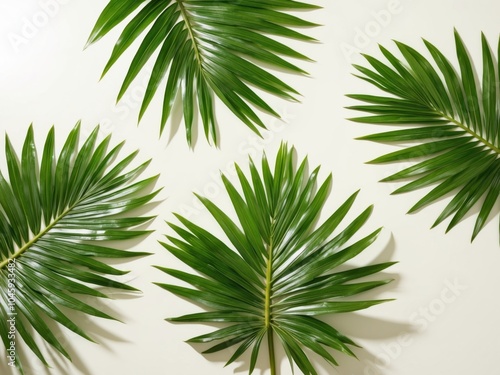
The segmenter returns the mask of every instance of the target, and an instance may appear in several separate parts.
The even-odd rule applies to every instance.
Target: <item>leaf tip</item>
[[[411,207],[407,212],[407,214],[411,214],[416,212],[419,208],[417,205],[415,205]],[[397,190],[390,194],[398,194],[398,190]]]
[[[83,48],[83,52],[84,51],[93,44],[92,37],[93,36],[89,36],[89,37],[85,44]]]
[[[353,139],[358,140],[370,140],[369,137],[370,136],[365,135],[363,136],[356,137]]]

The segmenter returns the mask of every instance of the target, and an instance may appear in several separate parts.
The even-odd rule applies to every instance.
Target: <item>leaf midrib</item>
[[[470,128],[441,111],[434,109],[437,113],[445,119],[449,121],[471,135],[478,140],[488,147],[498,155],[496,156],[500,155],[500,148],[496,146],[484,138],[479,134],[470,129]]]
[[[271,375],[276,375],[276,362],[275,358],[274,345],[273,328],[271,322],[271,308],[272,288],[273,266],[273,262],[274,240],[273,242],[275,221],[274,216],[271,220],[269,241],[267,258],[266,271],[265,306],[264,322],[268,340],[268,347],[270,366]]]
[[[266,272],[265,305],[265,314],[264,318],[265,324],[266,329],[269,329],[271,322],[271,303],[272,275],[273,271],[272,264],[272,260],[273,246],[272,235],[271,237],[270,243],[268,247],[268,257],[266,267]]]
[[[18,258],[30,248],[34,244],[41,238],[46,234],[66,216],[70,212],[82,201],[80,200],[74,204],[63,211],[60,215],[55,218],[41,231],[30,240],[27,242],[11,256],[5,259],[4,261],[0,262],[0,271],[12,260]]]
[[[186,9],[184,5],[184,1],[182,0],[176,0],[177,2],[183,19],[194,49],[195,57],[197,61],[200,68],[202,64],[201,55],[194,33],[193,27],[190,20],[188,12]]]

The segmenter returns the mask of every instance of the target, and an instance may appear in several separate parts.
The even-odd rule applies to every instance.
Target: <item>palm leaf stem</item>
[[[42,230],[29,241],[16,251],[12,256],[7,258],[0,263],[0,271],[12,260],[20,257],[24,253],[41,238],[46,234],[63,219],[69,213],[80,203],[82,199],[87,197],[83,197],[81,199],[70,206],[63,212],[58,216],[54,218],[52,222],[48,224],[46,228]]]
[[[176,0],[178,4],[181,14],[184,20],[187,31],[192,42],[193,48],[195,55],[196,59],[201,66],[201,55],[198,46],[198,44],[194,35],[194,32],[190,21],[188,13],[183,2],[183,0]]]
[[[474,137],[484,144],[497,154],[499,154],[500,156],[500,149],[477,133],[472,130],[471,129],[460,122],[440,111],[435,111],[444,118],[460,128]]]
[[[59,221],[65,217],[67,213],[71,211],[79,202],[77,202],[72,206],[68,208],[56,218],[44,229],[34,236],[34,238],[29,241],[15,252],[12,256],[5,259],[4,261],[0,262],[0,270],[4,268],[10,261],[19,257],[25,252],[42,237],[54,227]]]
[[[81,202],[81,198],[80,200],[76,202],[68,208],[57,217],[53,221],[47,225],[47,227],[34,236],[34,238],[29,241],[15,252],[12,256],[5,259],[4,261],[0,262],[0,270],[4,268],[9,262],[11,260],[15,259],[19,257],[24,253],[34,244],[42,237],[46,234],[55,226],[70,212]]]
[[[274,341],[273,332],[272,328],[270,328],[267,333],[268,341],[268,347],[269,355],[270,367],[271,375],[276,375],[276,362],[275,358]]]
[[[270,243],[268,247],[268,254],[266,276],[265,304],[265,326],[267,331],[268,341],[269,360],[270,362],[271,375],[276,375],[276,368],[274,348],[273,332],[273,328],[271,322],[271,303],[272,281],[273,267],[272,269],[273,261],[273,237],[271,233],[270,239]],[[270,227],[273,228],[273,225]]]

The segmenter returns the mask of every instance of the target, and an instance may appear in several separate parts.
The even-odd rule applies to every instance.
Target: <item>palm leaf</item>
[[[115,163],[123,142],[109,151],[110,135],[98,144],[98,127],[94,129],[82,146],[78,148],[80,124],[76,125],[68,137],[58,157],[55,152],[55,133],[53,127],[48,134],[39,166],[32,126],[28,130],[20,156],[16,154],[8,136],[6,136],[6,156],[8,179],[0,172],[0,304],[1,316],[14,319],[12,325],[0,324],[0,335],[6,348],[10,348],[13,342],[20,348],[20,337],[44,364],[49,366],[36,341],[35,333],[65,357],[70,358],[68,353],[47,325],[47,320],[53,320],[86,339],[93,340],[61,311],[60,307],[107,319],[114,319],[107,314],[79,300],[74,293],[102,298],[107,296],[91,286],[109,287],[132,291],[136,289],[113,279],[127,273],[103,263],[102,258],[127,258],[141,256],[148,253],[121,250],[98,244],[103,241],[125,240],[144,235],[149,232],[136,228],[153,218],[132,216],[131,211],[146,204],[157,194],[144,192],[154,183],[155,177],[133,182],[142,172],[149,162],[129,171],[125,170],[135,157],[136,152]],[[23,372],[18,350],[14,350],[15,356],[11,360]]]
[[[266,337],[269,344],[271,373],[276,374],[274,351],[277,336],[291,362],[295,362],[304,374],[317,374],[306,352],[313,351],[332,364],[337,364],[327,347],[354,356],[350,347],[355,343],[317,317],[321,316],[364,309],[382,302],[384,300],[353,300],[343,301],[343,297],[353,296],[385,284],[391,280],[369,281],[354,281],[389,267],[393,263],[385,263],[338,271],[337,268],[366,249],[378,237],[379,229],[358,240],[352,240],[369,218],[372,208],[368,208],[343,228],[339,229],[344,218],[350,211],[357,194],[351,196],[320,225],[316,225],[321,210],[328,196],[331,183],[331,175],[317,189],[318,167],[308,176],[306,159],[295,169],[293,159],[294,150],[282,145],[272,173],[267,159],[263,157],[261,173],[251,161],[249,178],[236,166],[241,187],[241,192],[223,175],[222,179],[238,218],[235,222],[213,202],[203,197],[199,198],[225,233],[229,242],[219,238],[181,216],[177,216],[182,225],[169,224],[178,236],[168,236],[169,242],[162,245],[172,254],[197,272],[193,274],[162,267],[157,268],[193,287],[157,283],[163,288],[177,295],[207,307],[210,311],[192,314],[170,319],[174,322],[205,323],[226,323],[222,329],[190,339],[195,343],[215,343],[205,353],[212,353],[237,344],[236,349],[228,364],[234,361],[247,350],[251,350],[250,374],[254,369],[261,345]]]
[[[276,36],[308,41],[313,39],[293,29],[314,26],[313,24],[286,12],[315,9],[315,5],[289,0],[214,1],[210,0],[158,0],[154,1],[124,0],[111,0],[98,19],[89,38],[88,45],[96,42],[128,17],[132,17],[122,32],[104,69],[103,76],[140,35],[145,35],[125,77],[118,97],[119,101],[155,51],[159,49],[139,114],[139,122],[166,76],[160,132],[162,132],[171,113],[176,96],[181,95],[187,141],[191,145],[195,112],[199,111],[207,140],[217,145],[216,119],[214,112],[214,94],[244,123],[257,133],[265,126],[253,109],[257,108],[275,116],[280,117],[251,87],[265,91],[282,98],[294,100],[297,92],[262,66],[266,66],[294,73],[305,74],[303,70],[285,59],[290,58],[308,60],[305,56],[271,37]]]
[[[403,62],[382,46],[381,51],[389,63],[383,62],[370,56],[365,56],[371,68],[356,65],[361,77],[390,95],[348,95],[367,104],[352,106],[351,109],[368,112],[372,115],[352,119],[358,122],[375,124],[404,125],[401,129],[360,137],[366,140],[398,143],[409,142],[410,146],[375,159],[370,163],[383,163],[415,160],[415,164],[382,180],[387,181],[411,180],[407,184],[396,190],[394,194],[412,191],[426,187],[435,186],[408,211],[413,212],[451,193],[453,197],[432,226],[438,225],[452,215],[447,231],[459,223],[477,202],[481,205],[472,234],[472,241],[483,228],[491,215],[493,206],[498,199],[500,191],[500,103],[499,68],[484,34],[482,34],[482,54],[483,60],[481,85],[476,78],[481,75],[475,71],[467,50],[459,34],[455,30],[455,42],[460,74],[456,72],[451,62],[431,43],[424,41],[432,60],[427,59],[414,49],[400,42],[395,42],[403,57]]]

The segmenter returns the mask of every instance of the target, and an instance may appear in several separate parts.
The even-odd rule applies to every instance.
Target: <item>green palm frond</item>
[[[361,66],[355,66],[360,73],[359,77],[391,95],[348,95],[367,104],[350,107],[351,109],[368,112],[370,116],[354,118],[354,121],[374,124],[405,125],[403,129],[365,136],[360,139],[382,142],[417,143],[375,159],[370,163],[384,163],[414,160],[415,164],[382,180],[387,181],[412,180],[396,190],[394,194],[412,191],[425,187],[435,186],[409,210],[413,212],[451,193],[453,197],[432,226],[436,226],[452,215],[447,231],[454,227],[478,202],[481,206],[472,235],[472,241],[486,224],[500,193],[500,103],[499,66],[483,33],[482,36],[482,78],[479,83],[480,74],[475,71],[467,50],[459,34],[455,30],[455,41],[460,73],[456,72],[452,64],[437,47],[423,40],[433,60],[431,62],[414,49],[400,42],[395,42],[403,57],[403,62],[383,47],[379,47],[389,63],[384,63],[370,56],[365,56],[372,69]]]
[[[51,319],[86,339],[93,340],[61,311],[60,307],[107,319],[112,317],[77,298],[75,293],[102,298],[107,296],[91,285],[133,291],[135,288],[114,280],[127,272],[109,266],[100,259],[109,258],[127,258],[141,256],[148,253],[119,250],[99,242],[131,239],[149,232],[136,228],[153,218],[133,216],[131,211],[148,203],[158,192],[147,193],[157,177],[136,181],[149,162],[126,172],[127,167],[135,157],[136,151],[116,163],[123,142],[109,151],[110,135],[99,143],[97,126],[79,149],[80,124],[76,125],[68,137],[58,157],[55,152],[55,133],[52,127],[46,138],[40,165],[32,127],[28,130],[19,158],[7,135],[5,150],[8,178],[0,172],[0,308],[1,314],[0,335],[6,348],[16,347],[15,358],[8,359],[23,372],[19,352],[21,340],[45,365],[49,366],[37,343],[37,335],[66,357],[71,358],[46,322]],[[13,320],[8,324],[6,317]]]
[[[201,115],[205,135],[208,141],[217,144],[216,118],[214,112],[214,94],[241,120],[256,133],[265,126],[253,109],[257,108],[275,116],[280,117],[252,88],[256,88],[288,100],[294,100],[298,92],[268,71],[264,66],[299,74],[306,73],[285,58],[309,59],[272,37],[284,37],[307,41],[314,40],[295,29],[316,26],[288,12],[314,9],[318,6],[290,0],[248,0],[244,1],[184,0],[111,0],[99,17],[89,38],[88,44],[94,43],[127,18],[133,15],[121,34],[104,69],[103,76],[140,35],[144,36],[125,78],[118,96],[119,101],[155,51],[159,50],[139,114],[139,122],[166,76],[160,132],[164,129],[177,95],[181,96],[187,140],[191,145],[194,120],[197,112]]]
[[[306,352],[314,352],[333,365],[337,363],[328,348],[354,356],[350,346],[357,344],[317,317],[367,308],[385,301],[342,299],[386,284],[392,280],[356,281],[385,269],[394,263],[385,263],[341,270],[336,269],[363,251],[377,239],[380,229],[357,240],[352,240],[369,218],[373,207],[369,207],[341,229],[341,223],[351,209],[357,194],[351,196],[320,225],[316,224],[322,208],[329,194],[331,175],[317,188],[318,168],[308,175],[306,158],[298,168],[294,168],[294,151],[283,144],[277,156],[273,173],[266,157],[262,158],[262,172],[251,162],[249,179],[236,164],[241,192],[223,175],[222,179],[238,218],[235,222],[213,202],[203,197],[198,197],[225,233],[229,242],[223,240],[184,218],[177,216],[182,225],[169,224],[179,237],[168,236],[169,243],[162,243],[169,252],[196,271],[197,275],[162,267],[156,267],[194,288],[158,283],[163,288],[177,295],[207,307],[209,311],[169,319],[174,322],[203,323],[226,323],[222,329],[190,339],[193,343],[216,343],[204,353],[216,352],[238,344],[228,364],[236,360],[247,350],[251,350],[250,374],[254,369],[262,342],[267,338],[269,349],[271,374],[277,374],[274,350],[277,336],[291,363],[295,362],[304,374],[317,374]]]

